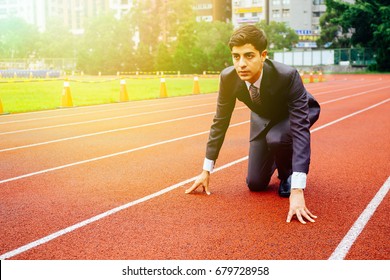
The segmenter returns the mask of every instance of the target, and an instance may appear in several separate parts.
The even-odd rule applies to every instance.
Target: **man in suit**
[[[319,118],[320,108],[318,103],[304,87],[299,74],[295,68],[267,59],[267,39],[264,32],[252,25],[246,25],[235,31],[230,39],[229,46],[231,50],[234,66],[224,69],[220,76],[220,85],[216,113],[210,131],[203,168],[202,172],[194,183],[185,193],[190,193],[200,186],[209,195],[209,178],[219,154],[237,98],[251,109],[250,137],[250,144],[248,162],[248,172],[246,182],[250,191],[262,191],[266,189],[276,168],[280,182],[278,193],[282,197],[289,197],[290,205],[287,217],[289,223],[295,214],[301,223],[305,224],[307,220],[313,223],[316,216],[312,214],[306,206],[304,198],[304,190],[306,186],[306,178],[309,170],[310,156],[310,127]]]

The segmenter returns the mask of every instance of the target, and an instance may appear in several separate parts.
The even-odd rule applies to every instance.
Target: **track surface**
[[[209,128],[214,114],[217,94],[212,94],[86,107],[12,115],[0,116],[0,259],[288,259],[390,259],[390,229],[388,215],[390,208],[389,190],[390,161],[390,75],[337,75],[328,77],[326,82],[305,85],[323,106],[319,121],[312,128],[312,160],[305,197],[307,205],[318,218],[315,224],[302,225],[295,219],[287,225],[288,199],[279,198],[277,194],[278,179],[274,175],[268,192],[250,193],[245,184],[249,128],[249,110],[239,101],[216,167],[220,167],[211,177],[211,196],[198,193],[190,195],[183,194],[201,170]],[[362,224],[358,217],[366,210],[370,212]],[[374,200],[378,207],[370,203],[376,195],[382,196]]]

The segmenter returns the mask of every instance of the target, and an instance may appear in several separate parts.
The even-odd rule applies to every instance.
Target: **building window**
[[[283,9],[282,12],[282,16],[283,18],[290,17],[290,10],[288,9]]]
[[[272,18],[280,18],[280,11],[278,10],[272,10]]]
[[[313,12],[313,17],[320,17],[321,16],[321,12]]]

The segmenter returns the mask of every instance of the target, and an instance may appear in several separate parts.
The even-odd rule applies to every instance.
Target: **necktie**
[[[249,88],[250,96],[252,100],[255,104],[261,104],[261,101],[259,89],[252,84],[251,84]]]

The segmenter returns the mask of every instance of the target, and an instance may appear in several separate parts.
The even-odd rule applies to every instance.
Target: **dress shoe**
[[[291,189],[291,176],[290,176],[286,179],[284,179],[280,181],[280,183],[278,191],[280,197],[287,197],[287,199],[290,195]]]

